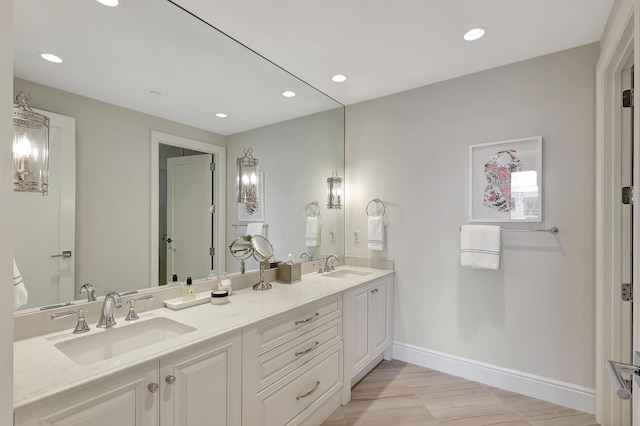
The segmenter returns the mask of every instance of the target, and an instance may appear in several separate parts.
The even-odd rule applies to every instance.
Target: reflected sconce
[[[258,201],[259,160],[255,159],[252,155],[252,148],[245,148],[243,157],[237,158],[237,177],[236,181],[237,199],[237,203],[254,203]]]
[[[14,163],[13,190],[21,192],[41,192],[44,196],[48,194],[49,131],[50,119],[46,116],[33,111],[28,104],[30,97],[29,93],[22,91],[16,97],[17,104],[13,109],[13,127],[14,131],[13,152]]]
[[[331,177],[327,178],[327,209],[342,209],[342,178],[338,177],[338,173],[336,170]]]

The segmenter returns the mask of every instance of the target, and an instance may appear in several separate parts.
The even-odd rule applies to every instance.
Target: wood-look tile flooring
[[[597,426],[594,416],[539,400],[396,360],[382,362],[352,390],[352,401],[334,412],[331,417],[324,422],[321,426],[351,426],[355,425],[378,426],[388,425],[393,426],[415,425],[426,426],[470,426],[493,425],[534,426]]]

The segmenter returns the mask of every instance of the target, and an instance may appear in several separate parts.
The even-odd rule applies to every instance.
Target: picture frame
[[[260,172],[258,182],[258,201],[255,203],[238,203],[238,222],[264,222],[265,214],[264,191],[264,173]]]
[[[542,136],[531,137],[472,145],[469,148],[469,222],[543,222],[543,199]]]

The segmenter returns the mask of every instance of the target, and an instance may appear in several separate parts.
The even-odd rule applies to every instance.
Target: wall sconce
[[[327,178],[327,209],[341,209],[342,205],[342,178],[338,177],[338,173],[336,170],[331,177]]]
[[[236,182],[237,196],[237,203],[254,203],[258,201],[259,160],[252,157],[252,148],[245,148],[243,157],[237,158],[237,178]]]
[[[49,125],[50,121],[48,117],[31,110],[28,104],[30,97],[29,93],[22,91],[16,96],[17,105],[13,108],[13,126],[14,132],[13,151],[14,163],[13,190],[21,192],[40,192],[44,195],[48,195],[48,181]]]

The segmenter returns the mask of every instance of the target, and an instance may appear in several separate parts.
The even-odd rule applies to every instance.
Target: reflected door
[[[37,111],[50,117],[49,176],[49,193],[46,197],[39,193],[13,192],[14,212],[14,256],[29,296],[28,304],[19,309],[53,304],[74,299],[75,235],[75,118],[44,111]],[[63,251],[70,254],[63,256]]]
[[[188,156],[167,159],[167,261],[168,273],[177,274],[180,280],[184,281],[188,275],[195,279],[206,277],[213,266],[212,240],[212,175],[211,166],[213,159],[211,154]]]

